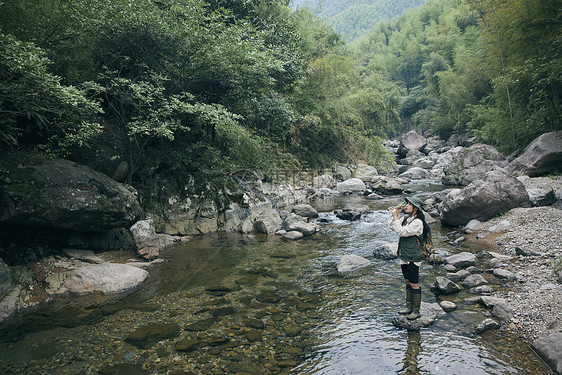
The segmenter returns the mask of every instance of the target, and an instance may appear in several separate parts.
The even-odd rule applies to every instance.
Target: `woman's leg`
[[[407,265],[407,272],[411,288],[412,288],[412,313],[406,317],[411,320],[416,319],[421,316],[420,312],[421,300],[421,289],[419,283],[419,267],[412,262]]]
[[[402,274],[403,274],[405,280],[406,288],[406,306],[402,309],[398,312],[404,315],[409,314],[413,311],[412,304],[412,289],[411,287],[408,272],[409,274],[408,264],[403,264],[405,265],[401,265]]]

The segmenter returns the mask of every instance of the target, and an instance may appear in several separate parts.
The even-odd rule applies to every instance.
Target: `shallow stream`
[[[350,202],[370,205],[374,211],[355,223],[338,220],[333,213],[323,213],[318,221],[323,229],[320,233],[295,242],[286,242],[275,236],[248,236],[237,234],[217,234],[193,238],[189,243],[166,250],[161,257],[168,261],[150,270],[151,276],[142,289],[120,299],[97,296],[67,298],[36,312],[20,316],[1,332],[0,353],[0,374],[184,374],[472,374],[552,374],[525,343],[505,328],[478,335],[473,333],[475,326],[490,313],[485,309],[462,302],[466,292],[447,298],[458,304],[458,309],[438,319],[435,324],[418,332],[411,332],[393,327],[392,320],[405,299],[398,261],[373,258],[373,246],[398,240],[386,225],[390,215],[384,209],[398,200],[367,201],[360,197],[348,197],[327,203],[330,210]],[[370,266],[348,275],[338,273],[335,266],[343,254],[358,254],[372,261]],[[423,264],[421,272],[423,302],[438,302],[437,298],[428,288],[437,275],[445,275],[441,268]],[[454,247],[445,242],[447,231],[433,225],[435,245],[444,255],[469,250],[478,254],[480,250]],[[133,343],[129,335],[140,327],[153,333]]]

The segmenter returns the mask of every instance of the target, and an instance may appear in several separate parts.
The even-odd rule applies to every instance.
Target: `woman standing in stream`
[[[387,209],[392,213],[392,217],[389,222],[389,227],[399,235],[398,252],[402,273],[404,277],[406,286],[406,307],[398,312],[401,314],[407,315],[408,320],[414,320],[421,316],[420,312],[421,298],[421,289],[419,283],[419,269],[422,259],[421,252],[418,247],[418,240],[421,241],[430,234],[430,226],[426,223],[422,209],[423,202],[416,196],[405,199],[407,204]],[[406,216],[399,218],[400,213],[405,206]]]

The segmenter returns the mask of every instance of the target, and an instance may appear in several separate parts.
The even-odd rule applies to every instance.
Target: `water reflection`
[[[398,371],[398,374],[409,375],[415,375],[420,373],[419,360],[418,358],[422,351],[421,340],[421,335],[419,331],[408,331],[407,344],[407,348],[405,352],[402,369]]]

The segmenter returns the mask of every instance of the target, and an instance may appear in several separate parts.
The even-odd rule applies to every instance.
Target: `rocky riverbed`
[[[517,275],[522,276],[521,280],[527,280],[522,282],[516,280],[508,281],[509,291],[498,292],[497,296],[507,299],[514,311],[512,325],[522,337],[531,342],[540,337],[544,337],[554,332],[562,329],[562,296],[559,292],[560,288],[560,279],[555,270],[554,263],[562,258],[562,211],[553,207],[536,207],[532,208],[515,208],[503,215],[486,222],[476,236],[503,222],[509,222],[508,226],[496,233],[492,232],[480,240],[496,246],[499,253],[508,256],[503,262],[503,268]]]

